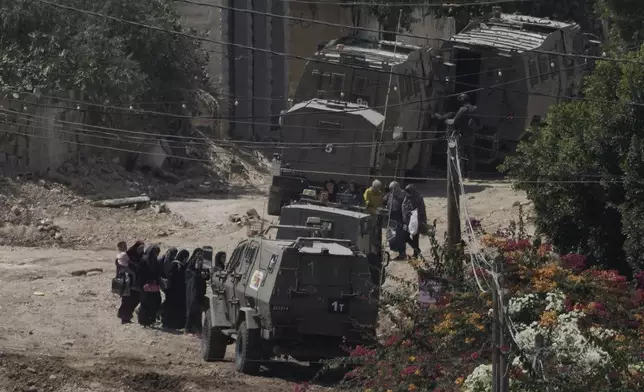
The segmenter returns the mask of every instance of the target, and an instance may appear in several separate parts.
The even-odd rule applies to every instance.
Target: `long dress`
[[[162,322],[163,328],[180,329],[185,326],[186,318],[186,296],[185,275],[186,267],[185,263],[174,259],[171,263],[167,263],[164,267],[164,274],[168,284],[165,293],[165,300],[163,304]]]
[[[206,279],[202,268],[201,249],[196,249],[190,259],[187,266],[185,273],[186,301],[186,314],[185,333],[201,333],[202,328],[201,319],[203,309],[205,304],[206,286]]]
[[[142,288],[141,295],[141,304],[138,315],[138,323],[144,326],[149,326],[155,323],[161,306],[161,294],[160,290],[161,276],[161,272],[157,258],[161,248],[155,245],[150,247],[146,250],[139,268],[139,281]]]
[[[122,323],[130,323],[134,312],[140,301],[140,286],[138,285],[137,272],[141,259],[141,255],[138,250],[142,246],[144,246],[143,242],[139,241],[129,248],[126,253],[129,259],[128,270],[117,264],[117,275],[123,274],[127,274],[132,283],[130,289],[129,295],[123,296],[121,298],[121,304],[118,310],[117,316],[121,319]]]

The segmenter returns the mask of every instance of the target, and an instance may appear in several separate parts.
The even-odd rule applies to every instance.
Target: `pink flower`
[[[293,388],[293,392],[304,392],[308,391],[309,387],[309,384],[305,382],[304,383],[296,385]]]
[[[634,276],[637,283],[637,287],[641,289],[644,289],[644,271],[641,271],[634,275]]]
[[[398,337],[394,335],[393,335],[389,337],[385,343],[385,346],[388,347],[389,347],[397,343],[398,341]]]
[[[351,358],[352,357],[359,357],[372,356],[375,354],[375,350],[370,350],[366,348],[359,345],[350,353]]]
[[[477,352],[473,352],[470,357],[473,360],[475,360],[479,358],[479,353]]]
[[[580,254],[568,254],[561,256],[561,259],[565,268],[572,270],[576,272],[581,272],[586,268],[587,264],[587,260],[585,256]]]
[[[416,366],[407,366],[406,368],[402,370],[401,374],[405,376],[407,376],[415,373],[415,372],[420,369]]]

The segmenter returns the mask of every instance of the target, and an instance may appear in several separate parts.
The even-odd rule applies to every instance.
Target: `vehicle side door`
[[[254,287],[254,280],[261,277],[256,276],[254,267],[256,258],[259,253],[259,243],[254,240],[250,240],[245,250],[240,263],[239,264],[239,272],[242,276],[242,277],[236,288],[236,292],[243,306],[254,307],[254,296],[248,297],[246,294],[247,287]]]
[[[239,272],[239,267],[242,263],[242,258],[247,248],[247,241],[241,241],[233,252],[230,260],[226,267],[224,287],[224,293],[226,304],[228,318],[231,324],[235,325],[237,321],[237,316],[241,305],[239,298],[236,294],[236,288],[243,276]]]

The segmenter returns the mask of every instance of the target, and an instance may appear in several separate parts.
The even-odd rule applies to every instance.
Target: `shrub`
[[[479,232],[468,240],[471,249],[481,248],[476,254],[449,252],[437,244],[432,234],[432,257],[426,261],[417,261],[412,264],[421,274],[438,276],[445,281],[447,290],[437,294],[437,304],[424,307],[419,304],[414,293],[418,285],[403,281],[396,290],[383,292],[383,309],[395,326],[379,337],[379,343],[372,347],[357,347],[345,361],[360,361],[360,365],[345,377],[343,388],[375,392],[424,391],[491,391],[491,357],[492,297],[490,287],[495,287],[493,272],[487,263],[495,259],[504,273],[500,276],[507,300],[507,345],[500,348],[507,360],[510,390],[526,392],[557,391],[639,391],[644,389],[643,367],[644,337],[644,290],[615,271],[587,267],[585,257],[577,254],[558,255],[552,252],[551,246],[540,239],[524,236],[512,228],[492,235]]]

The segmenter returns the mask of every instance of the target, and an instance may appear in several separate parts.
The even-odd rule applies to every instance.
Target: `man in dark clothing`
[[[461,158],[467,158],[467,168],[468,172],[473,173],[476,169],[476,165],[474,149],[475,134],[475,120],[473,114],[478,108],[470,103],[470,98],[468,94],[462,94],[457,98],[461,106],[456,113],[451,112],[443,115],[434,114],[433,117],[441,121],[451,119],[454,128],[460,136],[460,152]]]
[[[162,324],[164,328],[173,329],[180,329],[184,327],[186,314],[186,304],[185,297],[186,293],[185,282],[185,272],[189,253],[186,249],[179,252],[175,252],[172,261],[166,261],[163,265],[163,272],[166,282],[164,291],[165,295],[165,299],[162,305]]]
[[[395,260],[404,260],[406,257],[406,249],[405,232],[403,229],[402,205],[404,200],[405,195],[398,182],[392,181],[389,186],[389,193],[384,197],[384,202],[389,211],[388,236],[388,240],[390,249],[399,253]]]
[[[194,250],[188,262],[185,273],[186,299],[186,315],[185,334],[193,333],[200,334],[202,327],[202,313],[205,303],[207,273],[203,269],[203,260],[202,249],[198,248]]]
[[[121,303],[117,314],[120,319],[122,324],[126,324],[130,323],[134,312],[140,301],[140,292],[141,288],[138,284],[138,273],[137,273],[143,253],[144,243],[138,240],[132,247],[128,248],[124,255],[127,257],[127,268],[122,260],[120,264],[117,259],[117,274],[128,274],[130,281],[130,286],[129,295],[125,295],[121,297]]]
[[[362,194],[358,189],[357,185],[354,181],[350,181],[348,185],[349,185],[344,194],[350,195],[349,201],[349,205],[354,206],[361,206],[364,202]]]
[[[138,273],[138,279],[142,288],[141,295],[141,304],[138,315],[138,323],[144,326],[150,326],[155,323],[158,315],[161,304],[161,295],[160,291],[161,275],[162,271],[158,261],[158,256],[160,253],[160,247],[157,245],[151,245],[145,252]]]
[[[406,240],[412,248],[414,253],[414,257],[418,257],[420,254],[419,242],[420,234],[426,234],[428,229],[426,210],[423,199],[413,184],[409,184],[405,189],[405,198],[403,202],[402,211],[404,227],[408,235]],[[412,234],[409,227],[412,215],[414,210],[417,210],[418,218],[418,227],[417,232]]]

